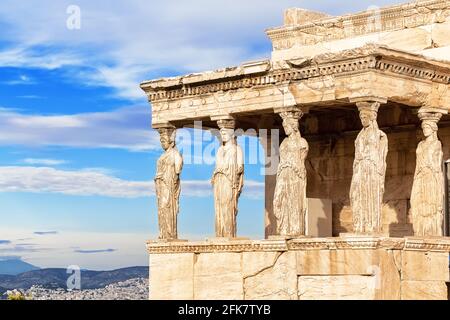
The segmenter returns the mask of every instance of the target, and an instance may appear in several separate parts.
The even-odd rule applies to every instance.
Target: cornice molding
[[[369,249],[381,249],[427,251],[450,252],[450,238],[392,238],[386,237],[357,236],[353,237],[327,238],[303,238],[287,240],[239,240],[191,242],[174,242],[148,241],[147,246],[147,250],[151,254],[203,253],[226,252],[255,252],[277,251],[281,252],[285,251],[314,250],[337,250],[352,249],[356,250]]]
[[[199,77],[199,82],[183,83],[183,77],[179,77],[178,80],[173,79],[164,86],[160,85],[151,86],[143,84],[142,87],[146,93],[150,102],[169,101],[189,97],[208,95],[219,92],[272,85],[282,85],[291,82],[325,76],[338,76],[355,73],[360,73],[371,70],[376,70],[395,75],[408,77],[446,84],[450,84],[450,64],[425,58],[423,56],[392,49],[384,46],[370,44],[363,47],[343,51],[335,53],[325,53],[304,61],[299,67],[294,64],[289,68],[275,70],[269,69],[255,73],[246,74],[240,73],[233,76],[224,78],[216,77],[212,80]],[[164,83],[163,79],[151,83]]]

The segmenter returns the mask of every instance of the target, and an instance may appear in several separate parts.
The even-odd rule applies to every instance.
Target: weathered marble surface
[[[356,233],[380,233],[382,229],[381,210],[385,186],[386,160],[388,152],[388,140],[386,134],[378,129],[377,119],[377,115],[380,102],[360,102],[357,103],[363,128],[355,140],[355,157],[353,167],[353,173],[350,191],[350,202],[352,210],[353,230]]]
[[[303,113],[299,110],[297,111],[286,111],[279,114],[283,120],[284,131],[287,136],[281,144],[280,149],[280,158],[274,195],[274,215],[276,218],[276,235],[297,236],[305,235],[306,229],[306,216],[308,208],[308,203],[306,195],[307,177],[305,164],[305,160],[308,154],[309,147],[307,142],[301,135],[298,122]]]
[[[448,294],[448,287],[444,282],[440,281],[402,281],[401,288],[402,295],[401,296],[402,300],[448,300],[445,298]]]
[[[449,280],[448,262],[450,249],[450,238],[435,239],[417,238],[391,238],[360,236],[351,236],[340,238],[303,238],[287,240],[212,240],[203,242],[167,243],[149,242],[148,247],[151,265],[150,269],[152,289],[151,299],[284,299],[288,300],[307,299],[367,299],[372,300],[427,299],[447,300],[446,284]]]
[[[244,276],[243,280],[244,284],[244,298],[247,300],[270,299],[281,300],[297,300],[297,275],[295,265],[295,252],[243,252],[243,262]],[[260,266],[255,268],[254,266]]]
[[[443,156],[442,145],[438,138],[438,128],[437,124],[443,113],[419,111],[419,117],[422,121],[422,128],[425,138],[419,143],[416,153],[416,167],[411,195],[411,210],[414,235],[419,236],[443,236],[444,232],[445,188],[444,189]]]
[[[441,252],[437,252],[405,251],[402,260],[402,280],[429,281],[438,281],[449,282],[449,270],[445,270],[443,266],[448,265],[449,259],[448,253]]]
[[[371,275],[372,273],[371,266],[379,263],[378,253],[376,251],[367,249],[362,250],[323,250],[301,251],[297,251],[297,270],[299,274],[311,276],[322,275],[320,276],[331,275],[335,276],[348,274]]]
[[[332,276],[327,275],[323,276],[302,276],[298,278],[299,300],[375,300],[376,292],[375,294],[376,280],[374,276],[354,275]]]
[[[180,254],[164,255],[151,255],[149,264],[151,272],[150,273],[150,282],[152,287],[151,294],[152,299],[165,299],[169,300],[174,299],[181,299],[190,300],[194,299],[194,271],[195,255],[192,253],[178,253]]]
[[[201,300],[219,300],[223,297],[227,297],[232,300],[242,300],[244,296],[242,269],[242,257],[241,253],[223,252],[221,253],[207,253],[196,256],[195,264],[193,265],[194,271],[193,277],[194,281],[193,289],[194,291],[194,299]]]
[[[158,215],[160,239],[177,239],[177,221],[179,210],[179,199],[181,190],[180,177],[183,165],[183,160],[181,155],[175,145],[175,136],[176,132],[174,127],[163,127],[159,129],[161,145],[165,152],[157,161],[157,170],[155,179],[155,186],[158,209]]]
[[[244,162],[242,149],[237,143],[234,133],[235,124],[234,120],[220,120],[218,123],[220,130],[222,145],[217,152],[216,159],[216,167],[211,181],[213,186],[214,193],[215,213],[215,228],[217,237],[236,237],[237,231],[237,227],[236,222],[238,210],[238,201],[243,187],[244,169]]]

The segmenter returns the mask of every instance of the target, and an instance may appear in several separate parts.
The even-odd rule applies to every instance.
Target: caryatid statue
[[[305,165],[305,160],[308,154],[309,148],[307,141],[301,137],[299,126],[299,120],[302,116],[302,111],[289,111],[280,113],[283,120],[283,128],[287,136],[280,145],[280,159],[278,168],[274,199],[274,215],[276,219],[276,227],[277,235],[286,236],[300,236],[305,235],[306,229],[306,224],[305,220],[307,211],[307,202],[306,193],[307,177]]]
[[[443,158],[442,145],[438,138],[437,134],[438,128],[437,124],[443,114],[432,112],[419,112],[419,117],[422,121],[422,128],[425,139],[420,142],[416,151],[416,166],[412,191],[411,196],[411,213],[414,231],[414,235],[419,236],[443,236],[444,218],[444,187]]]
[[[218,150],[216,158],[216,167],[211,181],[214,189],[215,213],[215,228],[217,237],[235,238],[237,232],[236,221],[238,209],[238,200],[243,187],[244,164],[243,153],[241,147],[237,145],[236,137],[234,132],[235,124],[235,120],[219,120],[218,123],[222,145]]]
[[[380,104],[379,102],[358,102],[357,104],[363,128],[356,138],[355,145],[355,157],[353,167],[353,174],[350,191],[350,201],[353,217],[353,228],[355,233],[381,233],[382,229],[381,215],[382,199],[383,201],[386,166],[386,159],[388,151],[388,140],[386,134],[378,129],[377,118],[377,114]]]
[[[157,199],[158,209],[159,230],[160,234],[159,239],[164,240],[178,239],[177,228],[177,218],[179,211],[179,198],[181,189],[180,182],[180,175],[183,165],[183,159],[175,145],[176,128],[172,127],[165,127],[159,129],[161,145],[165,152],[158,160],[157,165],[157,170],[155,180],[155,186]]]

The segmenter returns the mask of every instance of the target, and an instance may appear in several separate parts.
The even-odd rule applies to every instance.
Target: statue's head
[[[436,123],[428,120],[429,121],[423,121],[421,126],[425,137],[428,137],[432,135],[436,132],[438,131],[438,127]]]
[[[286,135],[289,136],[294,133],[299,131],[299,123],[297,119],[289,118],[291,119],[284,119],[282,124]]]
[[[418,117],[422,120],[422,124],[421,126],[425,137],[429,137],[435,134],[436,133],[437,135],[438,127],[437,123],[443,115],[441,113],[433,112],[419,112]]]
[[[169,148],[173,148],[175,145],[176,132],[175,128],[163,128],[158,130],[160,134],[160,142],[162,147],[165,151],[169,149]]]
[[[220,130],[220,134],[222,142],[225,143],[229,142],[230,140],[234,139],[234,129],[226,128],[221,128]]]
[[[372,122],[376,121],[377,117],[377,113],[373,111],[363,110],[364,111],[360,111],[360,119],[362,124],[364,128],[366,128],[370,126]]]
[[[289,136],[294,133],[299,132],[299,120],[302,116],[304,114],[300,111],[286,111],[288,112],[284,112],[280,113],[280,117],[281,116],[283,120],[282,124],[286,135]]]
[[[376,102],[361,102],[357,104],[359,112],[359,116],[362,124],[365,129],[373,124],[376,124],[377,116],[380,103]]]
[[[235,135],[235,121],[231,119],[227,119],[225,120],[220,120],[218,121],[218,125],[220,129],[220,135],[222,143],[227,143],[230,141],[234,141]]]

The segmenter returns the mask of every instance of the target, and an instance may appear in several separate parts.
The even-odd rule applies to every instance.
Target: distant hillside
[[[35,284],[49,289],[66,288],[66,284],[67,280],[70,275],[66,273],[66,269],[41,269],[18,274],[20,275],[0,275],[0,296],[7,290],[16,289],[28,289]],[[111,271],[81,271],[81,285],[82,289],[97,289],[106,287],[107,285],[136,278],[148,278],[149,272],[149,267],[130,267]]]
[[[0,276],[3,275],[17,275],[26,272],[30,271],[39,270],[39,268],[35,266],[25,262],[19,259],[13,259],[9,260],[0,260]]]

